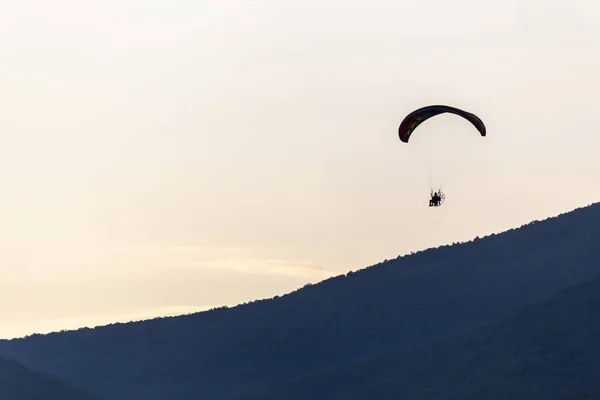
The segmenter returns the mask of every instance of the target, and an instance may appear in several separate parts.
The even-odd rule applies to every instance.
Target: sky
[[[0,338],[186,313],[280,295],[312,283],[428,247],[461,242],[600,201],[598,160],[600,115],[600,0],[411,0],[193,1],[189,0],[0,1]],[[482,139],[468,122],[448,113],[422,124],[407,145],[399,141],[396,130],[405,114],[428,104],[449,104],[477,114],[486,123],[488,135]],[[431,184],[444,189],[446,204],[436,210],[427,207]]]

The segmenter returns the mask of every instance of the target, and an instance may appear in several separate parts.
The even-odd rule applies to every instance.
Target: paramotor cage
[[[440,191],[438,193],[439,198],[440,198],[438,206],[440,206],[444,203],[445,197],[444,193]]]

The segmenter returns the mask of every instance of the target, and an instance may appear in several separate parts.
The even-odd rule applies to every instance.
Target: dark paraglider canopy
[[[407,115],[401,123],[399,127],[398,133],[401,141],[407,144],[413,131],[423,122],[430,118],[443,113],[451,113],[462,117],[472,123],[482,136],[486,136],[486,127],[480,118],[473,114],[457,108],[443,105],[431,105],[416,110]]]

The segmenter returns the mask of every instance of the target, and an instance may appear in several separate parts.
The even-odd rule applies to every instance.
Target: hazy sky
[[[499,231],[600,200],[598,153],[600,146],[600,0],[406,0],[402,1],[278,0],[138,0],[66,1],[0,0],[0,337],[182,313],[286,293],[304,285],[412,251]],[[396,128],[407,113],[426,104],[450,104],[478,114],[487,125],[488,137],[480,138],[471,125],[455,116],[445,114],[423,124],[408,145],[399,141]],[[430,178],[442,178],[447,201],[440,209],[427,208]],[[441,142],[429,141],[437,133]],[[440,164],[429,164],[438,155]]]

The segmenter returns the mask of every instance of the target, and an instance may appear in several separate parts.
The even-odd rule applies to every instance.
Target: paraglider
[[[415,129],[424,122],[429,119],[440,114],[447,113],[454,114],[463,118],[470,122],[476,129],[482,137],[486,137],[486,127],[482,120],[474,114],[454,107],[443,105],[430,105],[416,110],[407,115],[401,123],[398,129],[398,134],[401,142],[408,143]],[[444,193],[439,189],[435,191],[432,188],[430,195],[429,207],[438,207],[443,204],[445,197]]]

